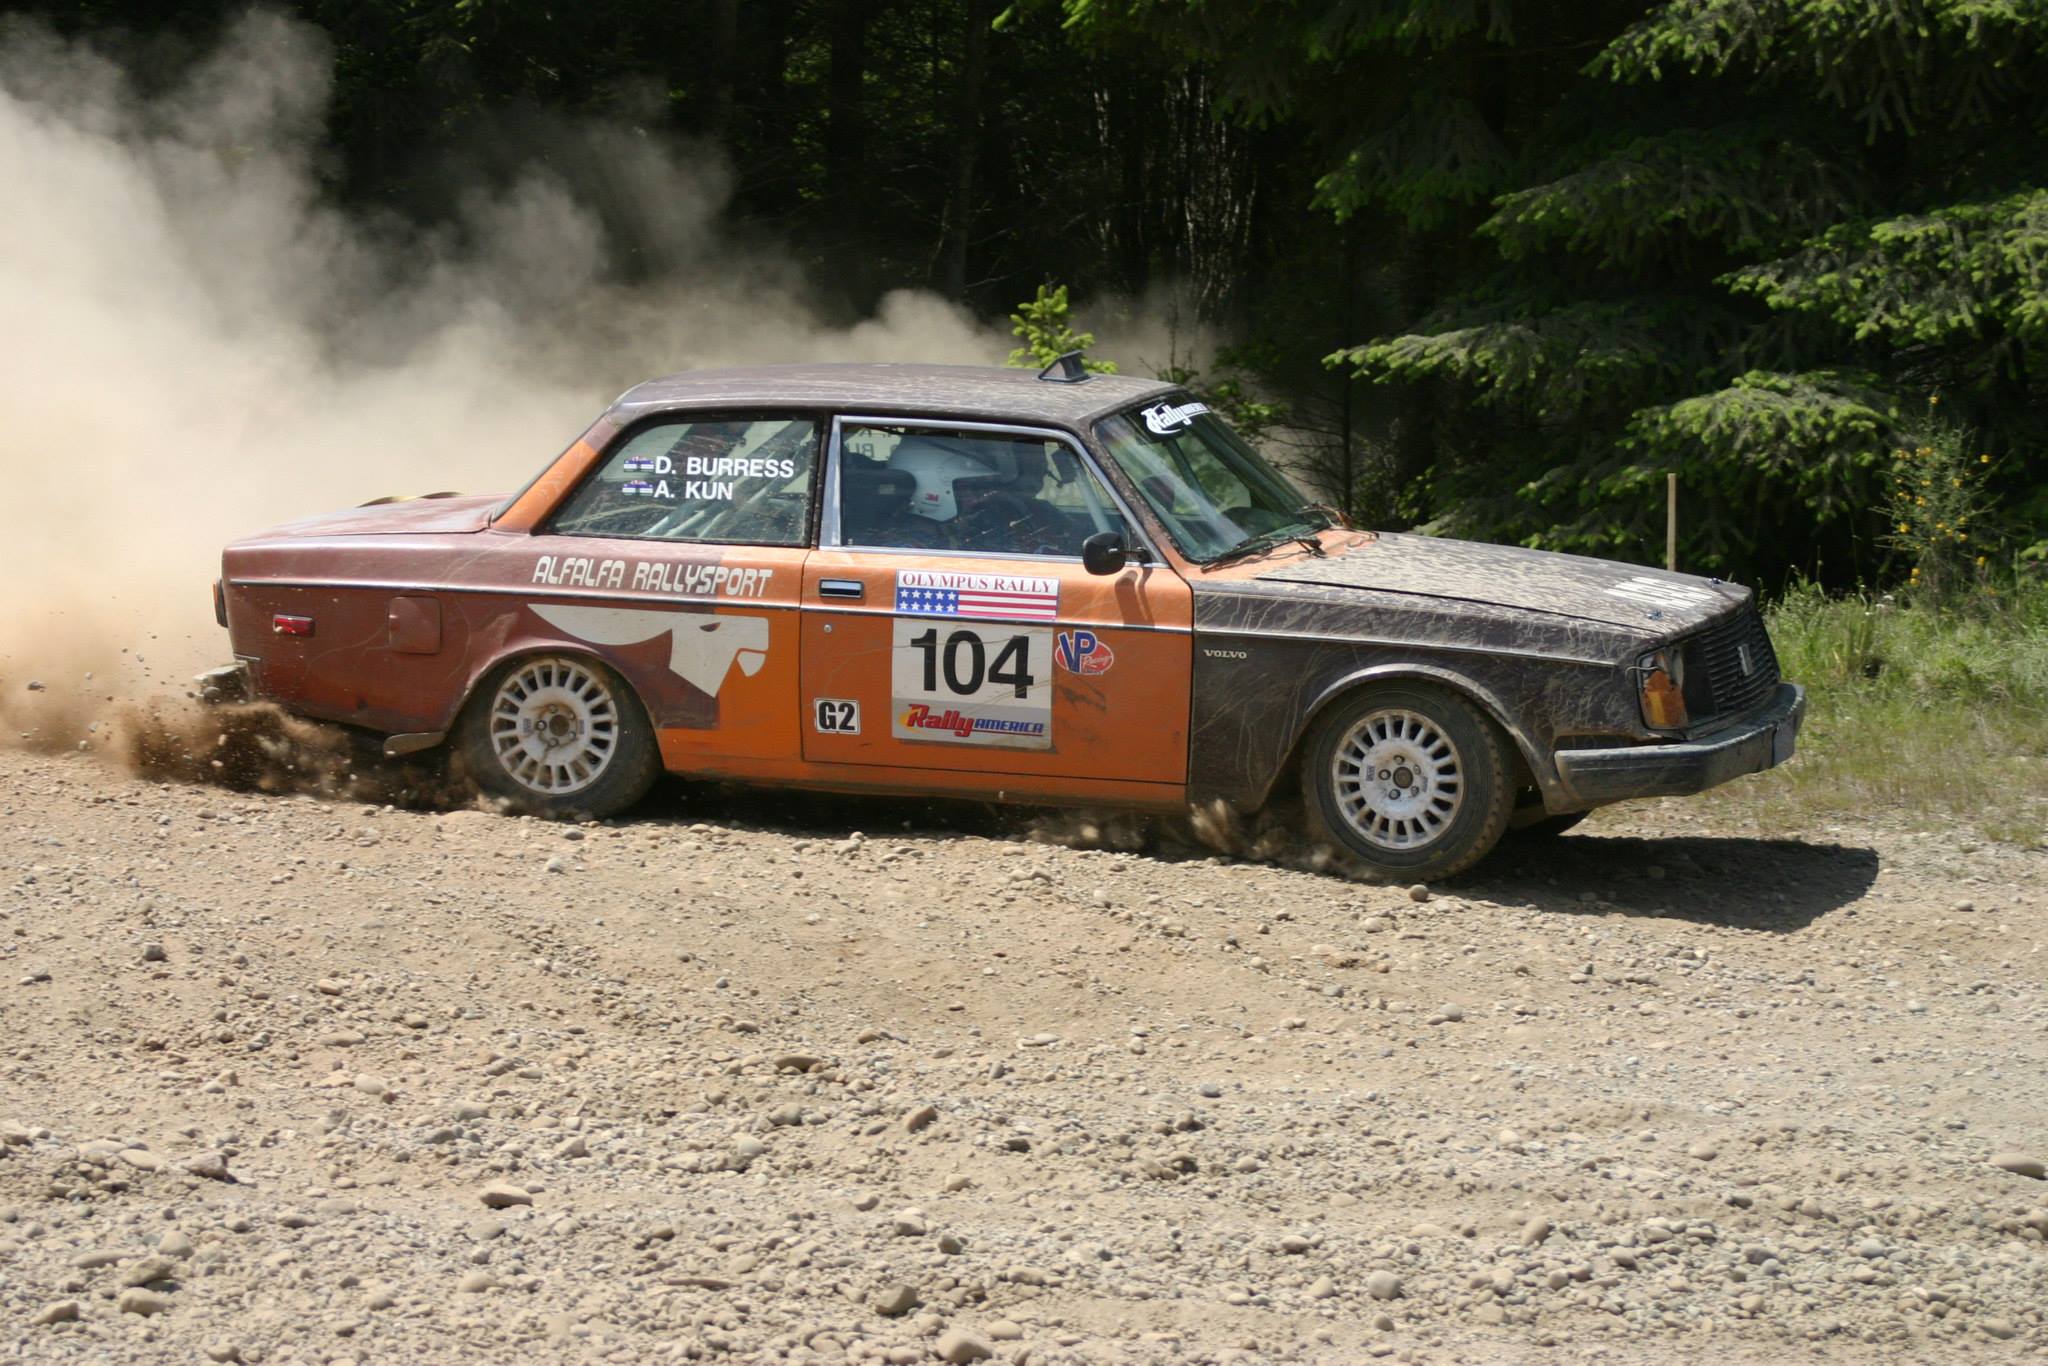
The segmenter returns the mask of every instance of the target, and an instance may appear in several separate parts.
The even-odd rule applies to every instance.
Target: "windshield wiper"
[[[1296,508],[1292,515],[1297,518],[1317,517],[1323,520],[1320,529],[1326,529],[1343,525],[1343,518],[1335,510],[1324,504],[1318,503],[1309,503]]]
[[[1203,568],[1212,568],[1250,556],[1292,541],[1314,555],[1321,556],[1326,553],[1314,536],[1289,527],[1274,530],[1252,536],[1212,558],[1200,562]]]
[[[1283,530],[1256,534],[1215,556],[1200,562],[1203,568],[1212,568],[1262,552],[1293,538],[1297,534],[1291,531]]]

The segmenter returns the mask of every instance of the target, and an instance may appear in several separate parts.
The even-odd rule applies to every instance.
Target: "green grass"
[[[1729,812],[1775,828],[1881,816],[1923,824],[1959,822],[1990,838],[2024,844],[2048,843],[2048,585],[2037,584],[2003,596],[1983,595],[1955,609],[1909,606],[1872,595],[1829,597],[1812,588],[1796,589],[1766,611],[1784,676],[1809,688],[1809,712],[1794,763],[1718,790],[1712,801]]]

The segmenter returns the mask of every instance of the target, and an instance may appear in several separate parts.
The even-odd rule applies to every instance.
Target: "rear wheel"
[[[661,770],[651,725],[636,697],[613,671],[592,659],[547,654],[513,661],[488,678],[463,716],[458,744],[467,772],[483,791],[521,812],[555,819],[610,816],[633,806],[650,788]]]
[[[1470,703],[1457,695],[1421,683],[1371,687],[1333,705],[1310,731],[1303,758],[1303,789],[1311,821],[1321,834],[1383,877],[1428,880],[1460,872],[1491,851],[1508,824],[1513,796],[1506,757],[1494,725]]]

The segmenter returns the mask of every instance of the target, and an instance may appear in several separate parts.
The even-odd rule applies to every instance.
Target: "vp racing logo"
[[[1058,665],[1067,672],[1085,676],[1098,675],[1108,672],[1116,659],[1113,650],[1092,631],[1083,629],[1059,631],[1055,639],[1055,659]]]
[[[545,604],[531,604],[533,611],[545,621],[578,640],[597,645],[630,646],[653,640],[665,634],[670,636],[669,670],[702,693],[716,697],[734,663],[749,678],[758,673],[765,663],[769,642],[769,620],[763,617]]]

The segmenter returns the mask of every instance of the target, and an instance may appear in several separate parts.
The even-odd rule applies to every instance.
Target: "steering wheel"
[[[1018,553],[1058,555],[1064,553],[1061,547],[1046,539],[1046,529],[1037,503],[1009,491],[995,490],[983,495],[974,508],[960,520],[967,535],[962,538],[966,547],[993,554]],[[1009,542],[1020,537],[1036,540],[1029,549],[1016,549]]]

